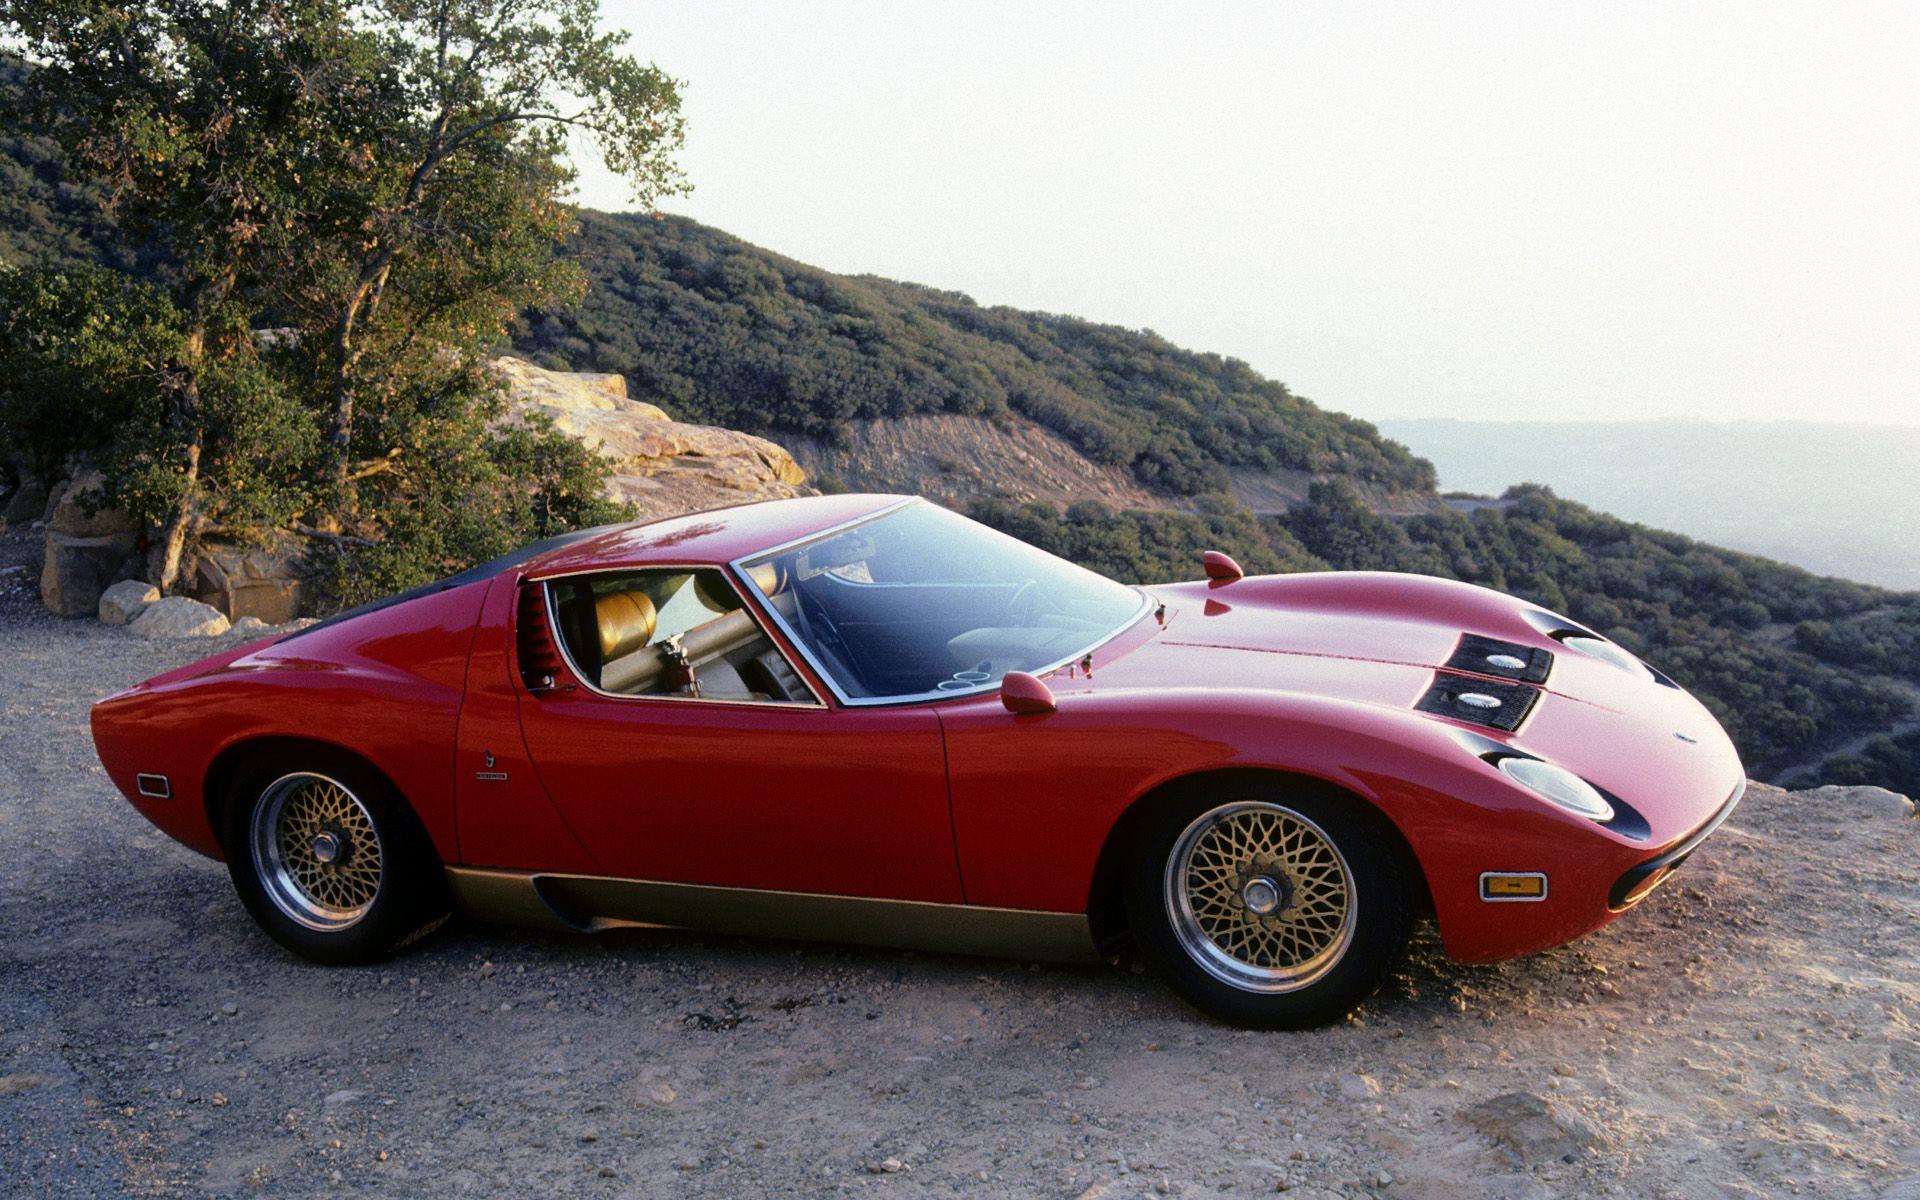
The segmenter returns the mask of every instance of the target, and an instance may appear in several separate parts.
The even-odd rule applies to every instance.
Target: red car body
[[[412,805],[467,907],[497,916],[584,928],[618,920],[799,933],[812,914],[831,937],[1063,957],[1101,953],[1120,932],[1111,861],[1128,811],[1175,782],[1246,772],[1329,783],[1384,814],[1417,863],[1447,951],[1460,961],[1491,961],[1558,945],[1606,924],[1658,882],[1733,806],[1745,776],[1733,747],[1705,708],[1658,673],[1567,651],[1569,622],[1509,596],[1456,582],[1397,574],[1337,573],[1218,578],[1146,589],[1156,604],[1078,661],[1045,674],[1055,710],[1017,715],[993,692],[882,705],[844,703],[740,578],[739,559],[872,514],[900,498],[846,495],[756,504],[604,532],[408,601],[221,653],[98,702],[91,720],[100,757],[116,787],[154,825],[203,855],[223,857],[217,809],[237,754],[272,740],[335,746],[371,764]],[[555,688],[529,690],[522,660],[542,646],[539,609],[518,603],[525,584],[586,572],[655,565],[721,568],[822,703],[783,706],[606,696],[560,672]],[[1510,732],[1417,707],[1437,681],[1475,682],[1473,670],[1447,668],[1469,635],[1554,655],[1523,723]],[[1601,824],[1541,800],[1492,764],[1510,746],[1581,774],[1639,820]],[[1525,904],[1487,893],[1488,873],[1540,873],[1544,895]]]

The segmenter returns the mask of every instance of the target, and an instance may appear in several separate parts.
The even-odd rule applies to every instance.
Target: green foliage
[[[94,502],[125,509],[141,520],[158,523],[180,503],[188,444],[163,403],[166,377],[178,368],[186,338],[184,316],[162,289],[105,267],[79,266],[17,270],[0,268],[0,357],[9,367],[0,377],[0,436],[39,476],[50,477],[71,460],[85,459],[101,469],[106,485]],[[305,503],[299,477],[312,458],[318,439],[280,378],[245,337],[232,340],[236,351],[206,363],[201,375],[203,514],[210,525],[274,524],[290,518]]]
[[[624,373],[638,395],[664,403],[676,415],[775,436],[798,433],[833,441],[849,436],[848,421],[933,412],[999,417],[1017,413],[1056,431],[1096,462],[1128,466],[1144,484],[1179,497],[1226,490],[1228,468],[1341,473],[1384,488],[1418,490],[1433,486],[1432,468],[1361,421],[1322,410],[1233,359],[1181,350],[1155,335],[1065,317],[983,307],[958,294],[870,277],[841,277],[794,262],[685,219],[587,213],[573,247],[593,284],[579,308],[530,312],[515,336],[521,349],[549,366]]]
[[[1855,620],[1807,620],[1793,630],[1793,645],[1807,654],[1851,668],[1920,680],[1920,602],[1909,601],[1859,615]]]
[[[442,464],[407,486],[396,488],[383,508],[383,536],[378,539],[337,539],[325,543],[315,558],[317,579],[326,607],[344,607],[382,597],[562,531],[632,519],[632,508],[600,498],[606,467],[591,452],[540,417],[528,424],[489,425],[498,396],[460,421],[424,422],[412,446]]]
[[[1871,740],[1858,752],[1830,757],[1822,765],[1816,781],[1822,784],[1881,786],[1909,796],[1920,796],[1920,728],[1895,735],[1877,737]]]

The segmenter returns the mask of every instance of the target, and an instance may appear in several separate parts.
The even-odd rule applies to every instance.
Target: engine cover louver
[[[1533,684],[1543,683],[1550,672],[1554,657],[1552,652],[1544,648],[1530,647],[1473,634],[1464,634],[1452,656],[1444,665],[1451,670],[1498,677]]]
[[[1525,685],[1438,671],[1433,683],[1416,706],[1419,710],[1510,732],[1518,728],[1540,696],[1538,689]]]

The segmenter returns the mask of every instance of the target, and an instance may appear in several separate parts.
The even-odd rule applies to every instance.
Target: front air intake
[[[1466,722],[1511,732],[1519,727],[1540,695],[1538,689],[1520,684],[1484,678],[1477,678],[1443,671],[1436,673],[1434,682],[1416,705],[1419,710]]]
[[[546,691],[555,687],[563,669],[562,661],[547,618],[544,583],[527,583],[521,587],[516,620],[518,665],[522,680],[530,691]]]

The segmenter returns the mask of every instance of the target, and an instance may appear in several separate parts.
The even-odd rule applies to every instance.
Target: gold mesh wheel
[[[1249,801],[1219,806],[1196,817],[1176,840],[1164,873],[1164,900],[1169,921],[1182,948],[1194,962],[1223,983],[1252,992],[1285,992],[1307,987],[1340,962],[1350,944],[1358,907],[1351,872],[1341,851],[1321,827],[1302,814],[1276,803]]]
[[[288,917],[307,928],[325,932],[346,929],[364,917],[378,896],[385,872],[382,846],[369,809],[349,788],[334,779],[310,772],[281,777],[266,788],[254,810],[250,838],[255,867],[270,899]]]

